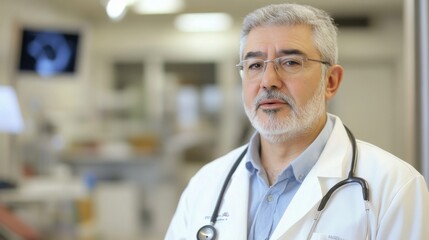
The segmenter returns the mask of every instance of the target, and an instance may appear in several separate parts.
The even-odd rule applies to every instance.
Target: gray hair
[[[247,40],[247,36],[253,28],[261,26],[286,25],[290,26],[303,24],[311,26],[313,30],[313,40],[316,48],[319,52],[322,58],[322,60],[327,61],[331,64],[336,64],[338,60],[337,33],[337,29],[331,17],[324,11],[307,5],[289,4],[279,4],[275,5],[270,5],[256,10],[246,16],[244,20],[240,38],[240,59],[242,60],[243,56],[244,46]]]

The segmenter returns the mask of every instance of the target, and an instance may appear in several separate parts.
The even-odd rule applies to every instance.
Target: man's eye
[[[301,64],[302,63],[298,60],[292,59],[285,59],[281,61],[281,65],[285,66],[286,67],[291,67],[300,66]]]
[[[254,63],[249,63],[248,69],[254,70],[258,70],[262,68],[263,68],[263,62],[252,62]]]

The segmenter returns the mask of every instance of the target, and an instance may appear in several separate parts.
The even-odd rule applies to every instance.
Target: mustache
[[[271,99],[277,99],[282,101],[286,103],[290,106],[292,110],[296,109],[296,104],[292,97],[291,97],[284,93],[276,89],[267,89],[269,90],[264,90],[264,91],[258,94],[255,100],[254,104],[256,111],[260,106],[262,101],[268,100]]]

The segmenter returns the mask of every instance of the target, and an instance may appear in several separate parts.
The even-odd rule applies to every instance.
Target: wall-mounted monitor
[[[45,29],[23,28],[21,31],[21,41],[18,68],[19,72],[24,72],[35,73],[44,76],[48,76],[66,74],[74,74],[77,70],[80,34],[77,32],[62,31],[49,29]]]

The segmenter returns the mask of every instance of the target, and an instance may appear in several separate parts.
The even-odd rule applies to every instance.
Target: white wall
[[[340,61],[345,67],[345,73],[342,87],[338,95],[331,104],[331,110],[345,119],[349,124],[351,128],[356,127],[355,133],[357,137],[380,146],[416,166],[416,161],[409,137],[409,133],[413,131],[407,124],[414,117],[407,114],[409,106],[409,99],[414,97],[408,90],[412,80],[404,76],[404,40],[402,19],[396,16],[387,16],[376,20],[370,29],[363,31],[340,30],[339,39]]]

